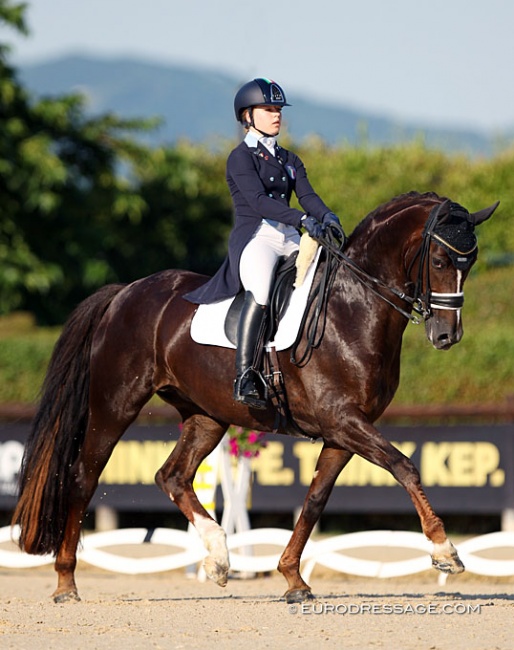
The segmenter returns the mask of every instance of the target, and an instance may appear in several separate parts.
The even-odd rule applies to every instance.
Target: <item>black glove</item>
[[[346,237],[343,229],[339,219],[335,213],[329,212],[323,216],[322,222],[324,229],[329,229],[335,235],[342,245],[345,243]]]
[[[331,212],[327,212],[323,217],[322,222],[323,226],[325,226],[333,224],[341,225],[340,221],[337,215]]]
[[[321,223],[315,218],[311,216],[306,216],[301,219],[301,224],[305,229],[311,238],[318,239],[322,238],[324,229]]]

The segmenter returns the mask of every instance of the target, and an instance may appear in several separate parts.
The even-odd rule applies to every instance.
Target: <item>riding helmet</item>
[[[280,85],[273,81],[265,78],[257,78],[241,86],[234,99],[234,110],[237,121],[242,121],[242,114],[245,109],[251,108],[257,106],[291,106],[287,103],[285,94]]]

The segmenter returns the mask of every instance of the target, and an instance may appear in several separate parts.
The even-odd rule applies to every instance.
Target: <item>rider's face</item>
[[[275,136],[279,134],[281,126],[282,115],[281,114],[282,108],[274,106],[256,106],[253,110],[253,119],[255,127],[259,130],[272,136]]]

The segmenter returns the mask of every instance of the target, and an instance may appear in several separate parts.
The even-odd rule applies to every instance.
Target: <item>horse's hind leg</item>
[[[111,426],[107,428],[105,418],[101,425],[92,417],[89,424],[82,449],[72,469],[75,478],[69,496],[69,508],[63,541],[56,556],[55,567],[58,577],[58,585],[52,596],[56,603],[60,603],[80,600],[74,577],[77,560],[76,555],[81,532],[82,523],[89,503],[97,487],[100,475],[108,461],[117,442],[131,422],[111,422]]]
[[[157,473],[155,479],[157,484],[179,508],[197,530],[209,554],[204,561],[205,575],[221,586],[226,586],[229,568],[229,559],[225,532],[208,513],[198,499],[192,487],[193,480],[200,463],[219,444],[228,426],[220,424],[206,416],[195,415],[185,419],[181,436],[171,455]]]
[[[318,460],[312,481],[299,518],[296,524],[291,538],[279,561],[278,569],[287,580],[288,586],[285,596],[287,603],[302,602],[312,597],[311,588],[305,583],[300,574],[300,565],[301,555],[310,535],[324,508],[339,474],[351,458],[353,454],[344,450],[323,447]]]

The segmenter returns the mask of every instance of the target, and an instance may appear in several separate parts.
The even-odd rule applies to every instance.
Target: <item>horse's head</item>
[[[416,294],[424,317],[427,337],[436,349],[446,350],[461,340],[463,333],[461,311],[464,301],[463,284],[477,258],[478,250],[475,227],[490,217],[498,206],[498,202],[478,212],[471,214],[461,206],[446,200],[436,205],[432,210],[423,230],[422,243],[416,255],[417,267]]]

